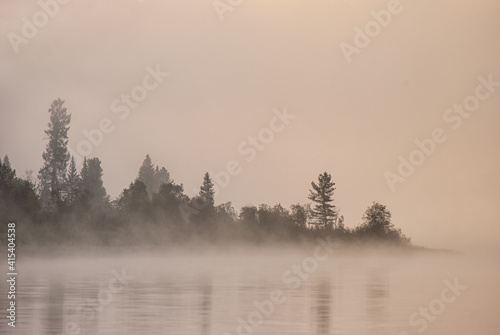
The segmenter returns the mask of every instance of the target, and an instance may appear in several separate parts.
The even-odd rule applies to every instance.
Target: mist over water
[[[335,250],[330,254],[326,248],[314,247],[300,249],[266,247],[252,251],[170,252],[166,254],[148,252],[100,257],[74,256],[45,257],[25,256],[19,266],[16,331],[8,330],[5,322],[0,323],[0,333],[35,334],[314,334],[498,334],[499,327],[500,270],[494,260],[458,255],[431,253],[396,254],[392,251],[362,251],[358,252]],[[0,285],[0,290],[5,293],[7,288],[4,280]],[[6,307],[6,297],[1,295],[0,304]]]

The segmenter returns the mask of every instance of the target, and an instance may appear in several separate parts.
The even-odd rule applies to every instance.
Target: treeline
[[[42,154],[43,164],[35,181],[29,174],[24,178],[18,177],[7,156],[0,160],[0,220],[5,223],[12,221],[18,222],[19,243],[46,245],[83,243],[97,245],[182,244],[190,241],[214,243],[232,243],[304,242],[311,241],[320,236],[330,235],[345,241],[381,241],[398,244],[409,245],[410,241],[391,223],[391,214],[384,205],[374,202],[366,211],[359,226],[353,229],[346,228],[342,217],[334,204],[335,183],[327,172],[319,175],[317,182],[312,182],[309,197],[311,204],[296,204],[287,209],[280,205],[245,206],[237,213],[231,203],[216,204],[214,185],[209,173],[204,174],[198,195],[191,197],[185,194],[183,185],[175,182],[165,167],[155,166],[148,154],[139,169],[137,177],[116,199],[111,200],[105,189],[102,178],[103,171],[99,157],[85,158],[79,169],[68,151],[68,132],[71,119],[61,99],[56,99],[49,109],[50,119],[45,133],[47,138],[46,151]]]

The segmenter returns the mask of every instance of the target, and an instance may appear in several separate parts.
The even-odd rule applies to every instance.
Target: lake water
[[[331,253],[312,247],[303,251],[263,249],[256,251],[235,251],[185,254],[181,252],[150,253],[142,255],[138,252],[119,256],[42,257],[24,256],[18,260],[18,276],[16,286],[16,328],[7,326],[8,288],[6,281],[0,282],[0,303],[4,312],[0,324],[0,334],[300,334],[392,334],[397,335],[420,334],[500,334],[500,273],[497,260],[477,259],[461,256],[425,255],[367,254]]]

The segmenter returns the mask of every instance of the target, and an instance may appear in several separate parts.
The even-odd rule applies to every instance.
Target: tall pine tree
[[[335,185],[332,181],[331,175],[326,172],[318,176],[318,185],[314,182],[311,183],[312,189],[310,192],[309,199],[313,201],[315,204],[311,214],[314,222],[318,228],[332,228],[336,218],[337,214],[334,204],[332,206],[333,198],[333,194],[335,190]]]
[[[39,171],[39,187],[40,197],[44,205],[48,205],[50,198],[55,194],[60,194],[65,185],[65,181],[67,165],[70,158],[68,150],[67,151],[69,125],[71,120],[71,115],[67,113],[67,109],[64,106],[64,101],[59,98],[52,102],[50,109],[49,107],[50,119],[48,125],[48,129],[45,130],[46,138],[48,141],[45,151],[42,156],[44,162],[42,167]]]

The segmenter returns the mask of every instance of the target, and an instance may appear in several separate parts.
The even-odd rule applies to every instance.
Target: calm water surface
[[[234,252],[187,255],[180,253],[164,255],[128,255],[108,257],[59,257],[50,259],[39,257],[25,257],[18,263],[17,301],[17,320],[15,329],[7,326],[7,317],[0,324],[0,334],[297,334],[392,334],[397,335],[420,334],[500,334],[500,272],[497,262],[463,257],[437,256],[359,255],[355,256],[318,254],[322,260],[315,260],[313,247],[309,252],[262,250],[256,253]],[[6,281],[0,283],[0,303],[4,311],[8,306]]]

